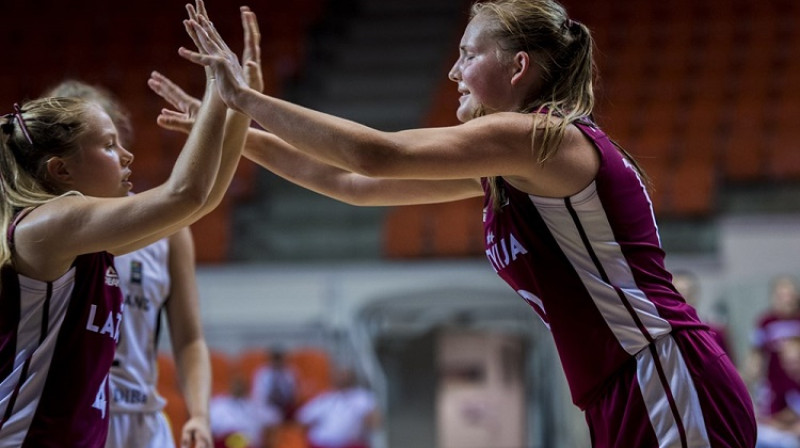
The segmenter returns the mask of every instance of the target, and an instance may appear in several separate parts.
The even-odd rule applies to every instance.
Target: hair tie
[[[33,142],[24,120],[22,116],[22,113],[18,104],[19,103],[14,103],[13,107],[14,109],[14,114],[19,124],[22,131],[30,145],[33,145]]]
[[[562,27],[563,29],[570,32],[574,32],[575,28],[576,27],[580,25],[580,22],[568,18],[563,22]]]
[[[33,146],[33,142],[27,127],[24,120],[22,116],[22,112],[18,104],[19,103],[13,103],[13,112],[2,116],[8,120],[6,124],[10,123],[14,119],[19,123],[20,128],[29,144]],[[5,131],[10,132],[11,131]]]

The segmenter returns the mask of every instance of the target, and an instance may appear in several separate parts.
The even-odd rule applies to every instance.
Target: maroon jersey
[[[486,254],[495,271],[535,310],[552,333],[575,403],[583,409],[599,393],[602,385],[627,362],[657,339],[679,329],[708,329],[671,285],[671,274],[664,268],[664,257],[650,200],[645,186],[636,170],[601,130],[589,122],[576,125],[594,144],[600,157],[600,168],[593,182],[577,194],[564,198],[539,197],[517,190],[501,178],[497,178],[501,201],[499,210],[495,211],[489,195],[487,180],[482,181],[486,195],[484,214]]]
[[[104,252],[78,256],[67,274],[52,282],[43,282],[20,275],[9,265],[0,270],[2,285],[0,292],[0,447],[104,447],[108,427],[108,376],[114,354],[121,318],[122,300],[112,255]],[[13,226],[9,231],[9,237],[13,236]]]

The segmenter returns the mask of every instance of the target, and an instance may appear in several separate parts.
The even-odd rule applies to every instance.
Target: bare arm
[[[369,206],[384,205],[403,205],[433,203],[452,201],[481,195],[482,191],[479,181],[474,179],[425,180],[376,178],[354,173],[325,163],[299,151],[273,134],[251,128],[248,135],[244,153],[247,158],[278,175],[294,183],[316,192],[353,205]]]
[[[198,117],[198,125],[192,130],[168,180],[160,186],[133,196],[108,198],[101,198],[73,195],[60,198],[38,207],[22,220],[16,234],[16,264],[21,273],[42,280],[51,280],[66,272],[75,257],[81,254],[114,249],[149,236],[164,237],[163,230],[195,213],[207,199],[220,162],[221,128],[226,108],[214,91],[213,81],[209,81],[206,96]]]
[[[592,145],[575,126],[569,126],[559,149],[546,163],[539,163],[534,136],[545,118],[537,115],[509,112],[491,114],[454,127],[417,129],[395,132],[384,132],[344,119],[309,109],[254,91],[235,77],[238,68],[220,47],[207,54],[186,51],[185,58],[214,70],[219,83],[220,94],[231,108],[242,111],[293,147],[314,158],[347,171],[371,177],[409,179],[458,179],[503,176],[512,184],[529,193],[558,197],[574,194],[590,183],[599,168],[599,158]],[[198,34],[209,28],[208,22],[189,21]]]
[[[181,228],[192,224],[213,210],[221,203],[234,176],[241,156],[247,132],[251,121],[250,117],[228,109],[226,118],[222,143],[222,156],[217,176],[205,204],[190,216],[164,230],[163,234],[169,234]],[[241,16],[244,33],[245,50],[243,54],[244,74],[251,86],[258,90],[263,89],[263,82],[260,59],[260,33],[255,17],[247,7],[241,7]],[[154,71],[147,82],[154,91],[158,92],[165,89],[165,83],[170,82],[167,78]],[[156,236],[149,236],[142,241],[137,241],[128,246],[117,248],[116,253],[125,253],[157,240]],[[202,3],[198,3],[201,7],[194,16],[198,14],[208,17]],[[199,110],[200,102],[193,98],[195,110]],[[191,37],[200,45],[195,34]],[[216,33],[213,38],[221,40]],[[158,121],[162,123],[162,115]]]
[[[316,192],[353,205],[404,205],[452,201],[480,195],[482,191],[478,179],[431,180],[374,178],[350,172],[303,153],[271,133],[251,128],[248,133],[244,151],[245,157],[278,175],[292,182]],[[154,73],[149,86],[178,110],[163,110],[158,120],[159,125],[168,129],[187,132],[192,128],[199,102],[162,74]]]
[[[196,447],[212,447],[208,414],[211,386],[211,369],[209,353],[204,337],[199,309],[198,294],[195,271],[195,255],[191,232],[186,227],[169,238],[169,269],[171,285],[170,295],[166,305],[172,349],[175,356],[181,390],[185,399],[190,418],[183,427],[182,434],[183,446]]]

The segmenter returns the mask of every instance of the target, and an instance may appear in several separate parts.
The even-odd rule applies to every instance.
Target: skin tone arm
[[[211,387],[211,368],[209,351],[204,338],[199,310],[197,285],[196,281],[194,244],[189,228],[184,228],[169,238],[169,270],[171,281],[170,297],[166,304],[167,317],[169,324],[170,336],[181,388],[190,418],[183,426],[181,446],[186,447],[209,448],[213,446],[208,412]]]
[[[207,201],[203,207],[190,217],[173,225],[162,233],[169,234],[195,222],[218,206],[222,201],[236,171],[246,136],[251,120],[248,116],[229,110],[226,117],[223,141],[223,153],[218,174]],[[260,59],[260,33],[256,19],[248,7],[241,7],[241,14],[245,47],[242,59],[244,63],[244,76],[254,89],[259,90],[263,89],[263,82]],[[119,253],[130,252],[145,243],[149,244],[160,239],[150,235],[145,241],[137,241],[128,247],[118,249]],[[196,11],[192,8],[188,8],[190,16],[195,18],[199,15],[209,17],[201,0]],[[160,74],[154,71],[148,83],[157,92]],[[202,44],[191,30],[187,28],[192,38],[198,46]],[[195,106],[199,109],[201,102],[196,100]],[[162,115],[167,114],[172,111],[162,111]]]
[[[250,128],[248,132],[244,150],[245,157],[278,175],[305,188],[352,205],[368,206],[375,205],[401,205],[433,203],[457,200],[482,195],[482,189],[477,179],[431,180],[373,178],[348,171],[328,164],[303,153],[273,134],[264,131]],[[163,110],[157,121],[164,128],[188,133],[193,125],[201,101],[192,97],[164,75],[154,72],[148,85],[178,111]]]
[[[161,230],[192,215],[205,203],[219,165],[221,144],[221,128],[226,108],[214,92],[213,81],[210,81],[197,126],[190,135],[169,179],[160,186],[133,196],[108,198],[72,195],[60,198],[38,207],[22,220],[16,232],[15,267],[24,275],[43,280],[53,280],[68,270],[74,258],[81,254],[114,249],[152,235],[159,235]],[[70,173],[64,172],[63,177],[68,177]],[[74,186],[80,191],[80,185]]]
[[[217,94],[213,75],[208,73],[206,93],[198,117],[198,125],[192,130],[168,180],[159,187],[131,196],[104,198],[72,195],[60,198],[36,208],[21,222],[16,234],[15,267],[24,275],[37,279],[48,281],[56,279],[69,269],[75,257],[82,254],[107,250],[111,251],[141,240],[141,247],[174,231],[171,227],[193,215],[206,203],[220,165],[222,141],[222,129],[227,109]],[[73,184],[69,164],[80,166],[81,158],[90,151],[100,153],[104,142],[86,141],[94,146],[88,149],[85,144],[73,160],[53,158],[48,162],[49,173],[68,189],[81,189],[82,184]],[[109,136],[115,142],[115,131],[107,116],[101,114],[93,123],[89,136],[99,135],[110,127]],[[103,149],[119,153],[118,146]],[[114,168],[122,174],[124,165]],[[104,126],[103,115],[109,124]]]
[[[186,54],[187,59],[212,68],[217,76],[221,95],[230,107],[247,113],[264,127],[303,153],[348,171],[371,177],[410,179],[461,179],[500,175],[529,193],[558,197],[568,196],[582,190],[594,177],[599,163],[593,147],[576,128],[570,127],[556,155],[543,164],[538,162],[531,141],[536,119],[527,114],[504,112],[473,119],[462,125],[444,128],[417,129],[397,132],[383,132],[343,119],[304,108],[254,91],[233,77],[237,70],[224,51]],[[531,64],[521,64],[510,83],[536,76],[529,68]],[[207,32],[209,25],[202,19],[190,23],[197,33]],[[523,59],[527,62],[528,53],[521,53]]]

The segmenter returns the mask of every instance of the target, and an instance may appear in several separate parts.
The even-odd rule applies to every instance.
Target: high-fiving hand
[[[177,110],[163,108],[156,121],[162,128],[188,133],[194,124],[201,103],[199,99],[187,94],[183,89],[161,73],[154,71],[148,81],[148,86]],[[260,45],[261,35],[255,14],[247,7],[240,7],[244,37],[244,48],[242,58],[245,76],[251,89],[261,92],[264,86],[261,64],[261,50]],[[191,5],[187,5],[187,11],[190,11],[190,18],[199,14],[208,17],[203,2],[199,1],[196,9],[191,8]],[[192,28],[187,26],[187,32]],[[206,69],[212,74],[208,66]]]
[[[237,109],[236,100],[237,95],[249,88],[247,78],[242,67],[239,63],[237,56],[232,52],[216,30],[208,17],[202,0],[197,0],[197,7],[187,4],[190,20],[183,21],[188,33],[194,42],[198,51],[192,51],[183,47],[179,48],[179,54],[190,61],[208,68],[209,81],[215,81],[220,96],[230,108]],[[246,35],[251,33],[251,40],[260,39],[255,16],[249,9],[242,8],[242,18]],[[253,70],[260,70],[260,66],[255,59],[260,57],[260,50],[254,50],[252,46],[246,44],[245,53],[252,58],[245,61],[245,65],[251,65]]]

